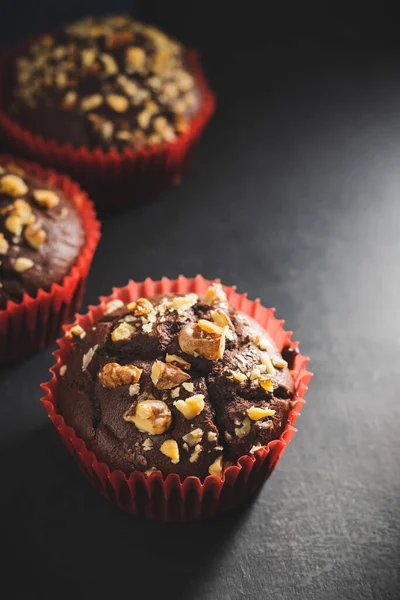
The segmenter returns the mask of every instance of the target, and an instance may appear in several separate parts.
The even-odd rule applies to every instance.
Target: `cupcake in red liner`
[[[45,347],[57,337],[63,324],[70,322],[80,305],[88,272],[100,235],[100,228],[91,202],[79,186],[67,177],[28,162],[15,160],[8,156],[0,156],[0,363],[13,361]]]
[[[92,306],[87,314],[78,316],[74,325],[65,328],[65,336],[60,339],[51,381],[42,385],[45,395],[42,402],[53,424],[85,475],[98,491],[119,508],[135,515],[163,521],[185,521],[209,518],[240,505],[252,496],[269,477],[296,431],[294,425],[304,404],[303,397],[312,374],[305,369],[309,360],[298,352],[298,343],[291,341],[291,332],[284,331],[283,322],[275,318],[273,309],[264,308],[258,300],[250,302],[245,294],[237,294],[234,287],[223,287],[198,276],[191,280],[181,276],[176,280],[130,282],[125,288],[117,288],[97,306]]]
[[[214,99],[203,73],[196,52],[188,50],[153,27],[137,22],[125,15],[99,18],[88,18],[10,49],[0,60],[0,128],[18,151],[42,163],[69,173],[84,186],[104,211],[143,201],[179,182],[205,126],[214,111]]]

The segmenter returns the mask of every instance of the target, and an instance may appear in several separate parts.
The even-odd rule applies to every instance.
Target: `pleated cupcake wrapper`
[[[98,208],[105,211],[142,202],[153,197],[178,183],[190,163],[191,157],[204,128],[214,111],[215,100],[206,80],[196,52],[192,50],[186,51],[187,62],[199,87],[201,95],[201,108],[192,121],[187,131],[179,135],[175,141],[137,150],[127,149],[120,152],[113,150],[106,152],[101,149],[90,150],[85,146],[76,148],[69,144],[63,144],[34,135],[15,121],[7,112],[7,94],[12,84],[12,67],[15,58],[27,48],[29,41],[11,49],[0,58],[0,128],[13,146],[22,154],[41,163],[66,172],[78,180],[94,199]]]
[[[57,400],[61,366],[66,363],[72,344],[68,336],[58,340],[59,349],[54,353],[56,364],[51,370],[52,380],[42,385],[45,395],[42,402],[50,418],[65,444],[77,461],[81,470],[98,491],[117,507],[132,514],[162,521],[187,521],[209,518],[240,505],[252,496],[270,476],[284,451],[296,432],[294,425],[305,402],[303,398],[312,375],[306,368],[309,359],[300,354],[296,356],[294,365],[295,403],[281,437],[256,451],[253,456],[246,455],[239,458],[237,464],[226,469],[222,478],[210,475],[202,482],[199,478],[190,476],[181,481],[179,475],[171,474],[164,478],[158,471],[148,477],[137,470],[128,476],[120,471],[111,471],[105,463],[98,461],[94,453],[87,449],[85,442],[77,436],[73,428],[67,425],[57,410]],[[160,281],[147,280],[141,283],[130,282],[126,287],[114,289],[110,296],[100,298],[101,303],[97,306],[91,306],[87,315],[77,315],[76,323],[86,329],[102,317],[106,303],[113,299],[121,299],[124,303],[156,294],[178,293],[183,294],[193,292],[201,296],[212,282],[199,275],[192,279],[180,276],[175,280],[164,278]],[[250,301],[245,294],[237,294],[235,287],[224,287],[229,301],[235,307],[256,319],[271,335],[280,349],[288,345],[296,348],[299,343],[290,341],[292,333],[283,329],[283,321],[275,318],[274,309],[263,307],[259,300]]]
[[[18,160],[11,156],[0,156],[0,166],[12,162],[16,162],[29,174],[37,177],[49,184],[59,188],[78,210],[85,232],[86,240],[74,265],[60,284],[54,282],[49,291],[41,290],[33,297],[25,293],[20,303],[8,301],[6,308],[0,311],[0,363],[14,361],[45,347],[59,336],[62,325],[71,321],[79,308],[84,290],[86,280],[93,256],[100,237],[100,225],[96,218],[95,212],[92,203],[78,185],[67,176],[61,175],[52,170],[44,169],[39,165]]]

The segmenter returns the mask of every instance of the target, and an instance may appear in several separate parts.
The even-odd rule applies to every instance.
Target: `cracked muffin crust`
[[[85,241],[83,226],[77,210],[61,191],[26,173],[19,165],[12,163],[0,167],[0,310],[5,309],[8,301],[20,302],[25,292],[34,297],[39,289],[48,290],[54,282],[60,283],[75,263]]]
[[[14,80],[9,109],[10,113],[21,125],[35,134],[77,147],[131,149],[173,141],[188,129],[201,104],[200,92],[186,61],[184,47],[154,27],[135,21],[128,16],[115,15],[104,17],[87,17],[60,30],[39,37],[15,63]]]
[[[97,456],[113,470],[119,469],[128,474],[136,469],[147,474],[157,470],[163,474],[176,473],[183,478],[192,475],[203,479],[209,474],[221,476],[224,469],[243,455],[251,453],[282,434],[291,407],[294,390],[290,369],[293,365],[293,352],[286,352],[286,361],[268,334],[254,320],[230,306],[220,284],[213,284],[201,299],[195,294],[158,296],[142,298],[125,306],[121,300],[113,300],[107,304],[104,316],[86,331],[76,324],[67,334],[72,340],[72,347],[66,363],[60,369],[61,380],[58,399],[58,408],[65,421]]]

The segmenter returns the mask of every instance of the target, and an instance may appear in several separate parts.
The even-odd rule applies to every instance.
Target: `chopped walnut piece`
[[[34,266],[34,262],[31,259],[23,257],[18,257],[20,258],[17,258],[14,264],[14,268],[16,272],[21,273],[22,273],[30,269]]]
[[[186,311],[195,304],[198,300],[197,294],[191,293],[184,296],[180,296],[172,298],[172,309],[179,311]]]
[[[58,196],[54,191],[48,190],[42,189],[44,190],[36,190],[32,193],[37,203],[42,207],[50,209],[55,207],[59,204],[60,200]]]
[[[272,346],[270,342],[265,338],[261,338],[260,336],[256,336],[253,341],[261,350],[271,350],[272,348]]]
[[[62,378],[66,373],[67,371],[67,365],[62,365],[60,368],[59,373]]]
[[[247,408],[247,413],[251,420],[256,421],[265,417],[269,417],[274,415],[276,411],[272,409],[253,406],[251,406],[248,410]]]
[[[167,440],[161,445],[160,450],[163,454],[169,458],[170,458],[172,463],[177,464],[179,461],[179,450],[178,445],[176,441],[172,439],[168,439],[170,440]]]
[[[218,303],[222,303],[227,301],[226,295],[220,283],[213,283],[207,290],[205,295],[202,301],[206,304],[212,305]]]
[[[82,110],[86,112],[87,111],[93,110],[97,108],[103,104],[103,97],[99,94],[92,94],[94,95],[87,96],[83,98],[82,97],[81,103],[80,105]]]
[[[191,368],[191,364],[182,358],[177,355],[173,354],[166,354],[166,358],[165,359],[167,363],[175,363],[185,369],[188,370]]]
[[[11,214],[11,215],[7,217],[4,224],[7,230],[11,233],[18,237],[20,237],[23,229],[23,224],[21,220],[17,215],[13,214]]]
[[[133,46],[126,49],[125,56],[125,60],[128,72],[131,73],[135,70],[139,70],[143,68],[146,60],[146,56],[145,52],[142,48]]]
[[[189,447],[193,447],[200,443],[202,439],[204,433],[202,429],[201,428],[197,428],[182,437],[183,440],[187,443]]]
[[[87,68],[92,66],[96,59],[96,56],[97,52],[95,48],[86,48],[82,50],[81,55],[82,65]]]
[[[114,57],[109,54],[105,53],[101,53],[103,54],[100,54],[100,58],[104,65],[106,75],[110,76],[118,73],[118,66],[114,58]]]
[[[209,431],[207,435],[207,440],[210,442],[216,442],[217,440],[217,433],[210,431]]]
[[[197,415],[201,413],[205,406],[203,394],[197,394],[190,397],[185,400],[178,400],[174,402],[174,406],[183,414],[186,419],[190,420],[197,416]]]
[[[184,352],[195,356],[199,355],[208,360],[217,360],[222,358],[225,348],[225,336],[224,331],[218,328],[221,333],[208,333],[198,324],[187,323],[181,330],[178,335],[178,340],[180,348]]]
[[[234,325],[233,324],[229,316],[223,311],[219,309],[218,309],[211,311],[211,316],[214,322],[219,326],[223,328],[223,327],[227,327],[233,331],[235,331]]]
[[[0,178],[0,193],[3,193],[13,197],[24,196],[28,191],[28,187],[24,181],[21,177],[15,174],[7,174]]]
[[[197,443],[193,451],[189,458],[189,462],[194,463],[192,462],[197,462],[198,459],[203,449],[201,445]]]
[[[127,111],[129,104],[129,103],[128,99],[124,96],[116,94],[109,94],[106,99],[108,105],[116,112],[122,113]]]
[[[240,439],[247,436],[250,432],[251,428],[251,423],[248,417],[245,417],[241,427],[235,428],[235,432],[236,436]]]
[[[25,230],[24,235],[25,239],[32,248],[37,250],[45,243],[47,236],[45,230],[38,225],[37,226],[33,225],[28,225]]]
[[[106,48],[112,50],[118,48],[122,46],[126,46],[132,42],[134,38],[134,33],[131,31],[111,31],[106,37],[105,44]]]
[[[150,438],[146,438],[146,439],[142,444],[143,450],[146,452],[152,450],[153,446],[153,442]]]
[[[177,387],[171,390],[170,394],[171,398],[178,398],[180,393],[180,386]]]
[[[243,373],[239,371],[232,371],[231,374],[227,375],[227,379],[233,379],[236,381],[240,382],[240,383],[247,380],[247,376]]]
[[[260,385],[265,391],[272,393],[274,390],[272,380],[270,376],[264,376],[266,375],[262,376],[259,378]]]
[[[105,310],[104,315],[108,315],[119,309],[123,307],[124,305],[123,301],[119,299],[115,299],[110,301],[105,305]]]
[[[131,339],[136,330],[133,326],[123,321],[111,334],[111,338],[113,342],[127,341]]]
[[[9,245],[3,233],[0,233],[0,255],[4,255],[7,254],[9,247]]]
[[[274,366],[270,358],[267,354],[263,354],[260,359],[262,364],[266,367],[266,370],[268,374],[272,374],[276,371],[275,370]]]
[[[194,386],[193,382],[184,382],[182,385],[183,388],[187,391],[191,393],[195,392],[194,391]]]
[[[135,384],[130,385],[129,390],[129,394],[131,397],[139,394],[140,392],[140,387],[139,383],[135,383]]]
[[[136,317],[148,315],[154,311],[154,306],[150,301],[145,298],[139,298],[136,302],[132,302],[127,305],[128,310],[133,313]]]
[[[76,91],[70,90],[65,95],[62,102],[62,108],[65,110],[71,110],[75,107],[77,102],[78,96]]]
[[[273,366],[279,369],[283,369],[287,367],[288,365],[287,361],[286,361],[282,358],[278,357],[274,357],[271,359],[272,361]]]
[[[101,383],[104,387],[111,389],[127,385],[131,385],[138,382],[142,373],[142,369],[139,368],[132,364],[122,366],[118,363],[112,362],[104,365],[98,376]]]
[[[126,412],[123,417],[125,421],[133,423],[139,431],[143,431],[153,435],[159,435],[165,432],[171,426],[172,420],[171,412],[168,406],[162,401],[144,396],[145,399],[138,399]]]
[[[68,336],[71,336],[83,338],[86,334],[86,333],[80,325],[76,325],[72,327],[71,327],[67,333]]]
[[[222,476],[223,466],[223,456],[221,455],[211,464],[208,470],[208,471],[210,475],[214,475],[220,477]]]
[[[152,364],[151,377],[152,381],[156,388],[162,390],[168,390],[180,385],[184,381],[190,379],[190,375],[189,375],[176,366],[157,360]]]
[[[93,358],[98,348],[98,347],[97,343],[94,347],[90,348],[86,354],[84,354],[82,364],[82,371],[85,371],[89,365]]]

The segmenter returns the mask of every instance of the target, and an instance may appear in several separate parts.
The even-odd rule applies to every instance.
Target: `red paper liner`
[[[49,291],[39,290],[35,296],[24,294],[21,302],[8,301],[6,308],[0,311],[0,363],[14,361],[45,347],[55,339],[59,333],[63,324],[71,322],[80,305],[88,273],[100,236],[100,224],[97,220],[93,206],[86,193],[82,191],[80,187],[67,176],[61,175],[52,170],[44,169],[39,165],[16,159],[11,156],[0,156],[0,164],[5,165],[10,162],[15,162],[19,165],[29,174],[37,177],[51,185],[59,188],[78,210],[85,231],[86,241],[73,267],[60,283],[53,283]]]
[[[255,452],[253,456],[246,455],[239,458],[237,464],[226,469],[222,479],[216,476],[207,476],[203,483],[198,477],[189,476],[182,481],[178,475],[171,474],[164,478],[158,471],[147,477],[142,473],[135,471],[128,476],[119,470],[111,471],[105,463],[98,461],[94,453],[88,450],[85,443],[57,412],[57,393],[60,380],[60,367],[66,362],[72,343],[67,336],[58,340],[59,349],[54,354],[57,360],[51,370],[52,378],[48,383],[42,385],[45,395],[42,402],[51,420],[67,447],[76,459],[81,470],[98,491],[120,509],[135,515],[163,521],[187,521],[209,518],[240,505],[252,496],[270,476],[284,451],[296,432],[294,425],[305,402],[303,398],[312,375],[306,368],[309,359],[298,353],[295,359],[294,374],[296,404],[289,414],[288,421],[281,436]],[[100,298],[100,305],[91,307],[86,315],[77,315],[76,323],[86,329],[103,315],[106,302],[119,297],[124,303],[156,294],[178,293],[185,294],[193,291],[202,296],[212,282],[199,275],[191,280],[180,275],[176,281],[163,278],[160,282],[147,279],[141,283],[130,282],[126,287],[114,289],[110,296]],[[283,329],[284,321],[276,319],[274,315],[275,309],[262,307],[259,300],[249,301],[246,294],[237,294],[234,287],[224,287],[229,301],[235,307],[256,319],[272,336],[280,350],[285,346],[297,347],[299,343],[290,341],[292,333]]]
[[[0,58],[0,128],[16,150],[26,157],[68,173],[81,183],[95,201],[98,208],[107,211],[145,201],[168,189],[171,185],[179,183],[183,174],[189,166],[192,155],[205,126],[214,112],[215,98],[209,87],[200,64],[197,53],[192,50],[186,50],[186,60],[189,68],[195,78],[201,94],[201,107],[192,120],[189,129],[177,137],[175,141],[137,150],[127,149],[119,152],[114,149],[106,152],[101,149],[90,150],[85,146],[76,148],[69,144],[63,144],[34,135],[28,130],[24,128],[7,113],[7,94],[12,84],[12,68],[15,57],[27,48],[29,41],[13,47]]]

